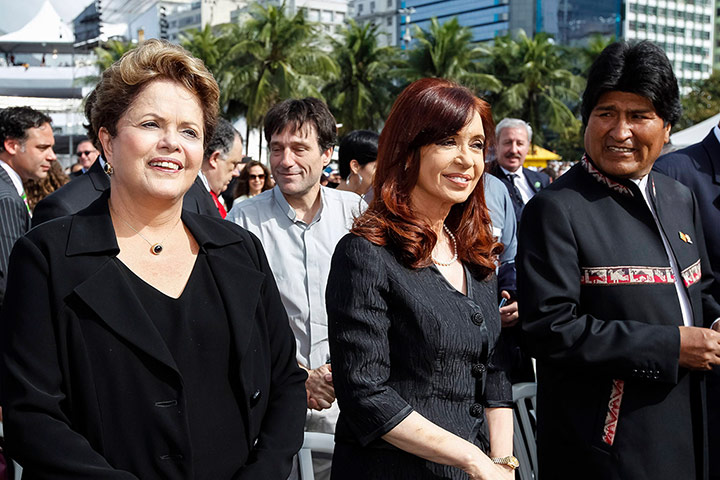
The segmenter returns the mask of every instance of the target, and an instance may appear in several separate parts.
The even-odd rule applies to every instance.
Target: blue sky
[[[32,19],[42,5],[45,0],[0,0],[0,26],[0,30],[7,32],[15,31],[19,29]],[[50,0],[54,8],[66,23],[71,23],[72,19],[80,13],[92,0]]]

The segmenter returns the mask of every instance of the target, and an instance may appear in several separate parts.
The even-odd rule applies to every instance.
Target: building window
[[[361,3],[359,3],[357,9],[357,11],[358,15],[362,14],[363,10],[363,4]]]
[[[387,26],[392,26],[393,23],[392,18],[393,17],[387,17],[386,22]]]
[[[388,9],[392,9],[393,7],[394,0],[387,0],[387,7]]]
[[[321,14],[321,19],[322,23],[333,23],[333,12],[331,11],[323,10]]]
[[[320,13],[319,10],[315,9],[310,9],[309,13],[307,18],[311,21],[315,21],[313,22],[319,21],[320,17]]]
[[[370,4],[370,12],[371,14],[375,12],[375,1],[371,1]]]

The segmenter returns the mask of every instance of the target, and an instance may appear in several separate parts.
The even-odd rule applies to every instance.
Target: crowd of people
[[[556,180],[523,166],[532,141],[533,127],[521,119],[506,118],[494,125],[491,106],[465,87],[444,79],[421,79],[407,86],[395,101],[380,134],[362,129],[338,138],[336,122],[326,103],[316,98],[286,99],[269,108],[263,119],[269,166],[243,156],[243,136],[218,113],[219,86],[203,63],[175,44],[149,39],[107,69],[85,103],[89,137],[77,144],[78,171],[64,177],[57,165],[50,117],[25,106],[0,110],[0,393],[7,455],[21,465],[26,479],[297,479],[300,474],[296,455],[307,431],[334,435],[335,453],[313,456],[315,479],[514,479],[519,464],[513,453],[513,384],[537,381],[538,476],[548,479],[720,479],[720,297],[719,180],[720,128],[715,127],[703,144],[657,160],[680,113],[678,85],[666,55],[651,42],[609,45],[592,66],[582,104],[585,156]],[[339,165],[335,189],[322,185],[337,144]]]

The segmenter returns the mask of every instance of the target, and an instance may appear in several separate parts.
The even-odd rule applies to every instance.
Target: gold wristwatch
[[[505,457],[491,457],[491,461],[496,464],[499,464],[509,466],[513,470],[517,469],[520,465],[519,462],[515,456],[507,456]]]

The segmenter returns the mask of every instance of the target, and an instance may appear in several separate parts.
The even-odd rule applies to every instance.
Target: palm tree
[[[93,50],[97,58],[95,63],[98,68],[98,75],[91,75],[78,78],[75,80],[77,84],[87,86],[93,86],[98,83],[103,72],[119,59],[127,52],[135,48],[137,44],[130,42],[124,42],[116,40],[110,40],[103,45],[105,46],[98,46]]]
[[[208,23],[202,30],[196,29],[181,32],[181,45],[186,49],[194,56],[202,60],[207,68],[215,75],[220,65],[220,61],[223,53],[220,47],[222,43],[222,36],[219,32],[215,32]]]
[[[322,49],[324,40],[316,26],[306,20],[302,10],[291,17],[286,14],[284,4],[279,7],[272,5],[265,6],[255,3],[250,6],[250,18],[242,27],[231,30],[229,40],[234,44],[227,53],[225,67],[219,75],[220,84],[230,99],[234,99],[247,107],[246,114],[248,129],[262,126],[265,113],[275,102],[292,97],[311,96],[323,98],[320,92],[322,84],[336,76],[338,68],[331,56]]]
[[[568,129],[579,131],[580,123],[576,116],[568,105],[579,101],[580,93],[584,87],[584,80],[568,70],[562,56],[549,35],[541,32],[531,39],[521,30],[515,39],[509,35],[496,37],[494,46],[489,49],[490,56],[484,59],[481,63],[485,71],[493,73],[503,86],[501,91],[489,96],[497,120],[507,117],[515,117],[524,119],[532,125],[536,133],[533,138],[533,142],[541,143],[549,136],[569,135]]]
[[[399,57],[394,47],[377,47],[378,26],[368,22],[361,26],[350,18],[347,28],[341,31],[342,41],[333,40],[333,55],[339,67],[339,76],[335,80],[328,83],[323,90],[338,121],[343,124],[343,131],[349,131],[360,129],[378,129],[389,111],[396,89],[390,77],[390,69],[399,62]]]
[[[487,54],[487,48],[472,43],[472,34],[469,28],[460,25],[456,16],[441,25],[435,17],[431,19],[429,30],[425,31],[416,26],[415,33],[418,44],[408,52],[408,67],[401,72],[411,81],[421,78],[428,77],[444,78],[455,81],[468,87],[490,92],[498,92],[502,87],[501,83],[489,72],[479,72],[475,62]]]

